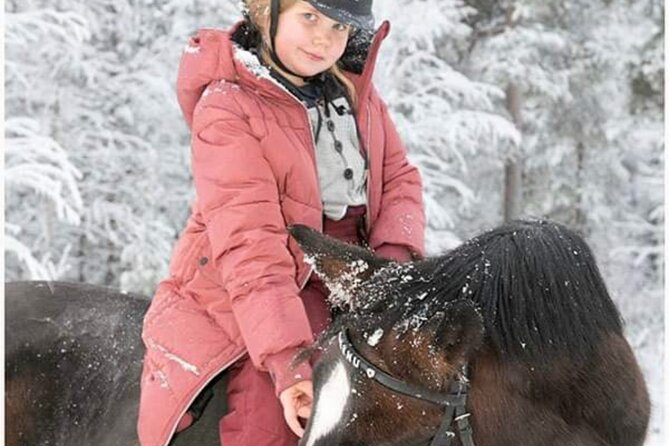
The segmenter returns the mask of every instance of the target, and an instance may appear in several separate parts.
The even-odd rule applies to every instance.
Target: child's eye
[[[312,22],[316,20],[317,18],[317,16],[315,14],[311,13],[303,13],[303,17],[308,21]]]
[[[341,23],[337,23],[333,26],[335,30],[340,31],[347,31],[349,27],[350,26]]]

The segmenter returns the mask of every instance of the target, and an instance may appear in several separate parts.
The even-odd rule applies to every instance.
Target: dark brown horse
[[[301,446],[365,445],[568,446],[641,446],[645,436],[650,410],[646,387],[635,357],[623,335],[621,319],[605,287],[590,249],[580,237],[560,225],[544,221],[516,222],[481,235],[441,257],[403,264],[380,260],[362,248],[342,244],[305,227],[295,227],[290,230],[332,291],[331,301],[342,312],[319,341],[322,356],[315,370],[315,405]]]
[[[5,445],[11,446],[138,446],[136,430],[139,395],[139,380],[144,349],[140,336],[143,316],[150,302],[146,297],[122,293],[117,290],[79,283],[47,282],[17,282],[5,284],[5,308],[6,333],[5,380]],[[191,428],[176,437],[172,446],[214,446],[219,444],[217,423],[225,411],[223,395],[212,399],[200,420]],[[225,381],[223,377],[207,390],[208,394],[222,392]],[[202,407],[206,398],[195,401]]]

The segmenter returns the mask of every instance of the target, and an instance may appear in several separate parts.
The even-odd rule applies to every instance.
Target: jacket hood
[[[177,77],[177,98],[189,128],[192,127],[193,112],[206,87],[212,82],[221,80],[235,83],[249,88],[261,95],[281,100],[293,100],[286,97],[286,92],[271,76],[267,67],[262,64],[253,50],[257,37],[246,21],[240,21],[228,30],[205,28],[198,31],[195,36],[191,37],[183,51]],[[390,23],[386,20],[375,33],[361,31],[351,38],[341,59],[342,68],[355,85],[359,98],[364,98],[370,87],[373,72],[380,45],[390,31]]]

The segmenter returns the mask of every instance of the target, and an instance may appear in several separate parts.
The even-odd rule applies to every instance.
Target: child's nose
[[[325,46],[329,45],[330,41],[331,41],[330,30],[322,27],[316,30],[313,36],[313,43],[316,45],[321,45]]]

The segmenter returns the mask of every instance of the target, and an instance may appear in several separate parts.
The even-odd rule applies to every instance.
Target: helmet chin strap
[[[296,73],[285,66],[278,56],[275,50],[276,47],[275,42],[278,26],[280,7],[280,0],[271,0],[270,33],[271,47],[267,49],[272,60],[281,70],[306,82],[318,76],[320,73],[314,76],[306,77]]]

